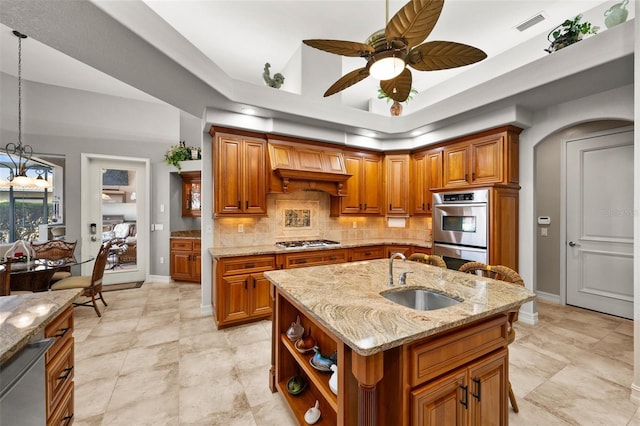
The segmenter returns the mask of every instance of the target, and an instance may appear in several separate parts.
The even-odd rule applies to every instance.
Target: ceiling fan
[[[393,101],[404,102],[410,94],[412,86],[412,74],[408,66],[420,71],[428,71],[448,69],[472,64],[487,58],[486,53],[477,48],[456,42],[440,41],[423,42],[431,32],[438,20],[444,4],[444,0],[411,0],[398,11],[387,23],[386,28],[375,32],[364,43],[336,40],[315,39],[302,41],[308,46],[331,53],[353,57],[363,57],[367,62],[365,66],[350,72],[339,79],[325,92],[324,97],[337,93],[357,83],[370,75],[380,81],[380,87]],[[386,4],[388,18],[389,0]]]

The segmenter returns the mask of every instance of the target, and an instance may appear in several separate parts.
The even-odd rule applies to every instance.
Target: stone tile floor
[[[188,283],[145,283],[141,288],[104,293],[108,305],[100,319],[91,308],[76,308],[75,426],[160,425],[288,426],[297,424],[278,394],[272,394],[268,387],[271,323],[265,321],[218,331],[212,317],[200,315],[200,286]],[[510,347],[510,377],[520,408],[519,414],[510,409],[509,420],[512,425],[640,425],[640,411],[629,398],[633,372],[633,322],[576,308],[539,302],[539,324],[534,326],[518,323],[516,340]]]

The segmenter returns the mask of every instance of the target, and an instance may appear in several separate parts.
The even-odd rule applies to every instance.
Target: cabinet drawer
[[[470,327],[465,330],[457,331],[443,337],[412,345],[409,349],[411,386],[417,385],[454,369],[496,349],[507,346],[507,315],[500,316]]]
[[[224,259],[220,260],[219,264],[223,275],[227,275],[243,273],[248,273],[272,270],[276,269],[275,262],[275,256],[250,256],[246,257],[241,257],[229,259]]]
[[[349,260],[352,261],[370,260],[375,259],[381,259],[385,257],[385,253],[384,246],[368,246],[355,248],[350,249],[350,253]]]
[[[343,249],[336,250],[324,250],[311,253],[312,252],[304,253],[294,253],[284,256],[284,269],[314,266],[338,263],[344,263],[348,261],[347,250]]]
[[[70,382],[68,387],[64,390],[59,404],[55,409],[53,413],[48,417],[47,426],[67,426],[73,424],[74,418],[74,383]]]
[[[49,363],[51,360],[58,352],[66,342],[72,338],[74,328],[73,315],[73,306],[70,306],[45,328],[45,337],[55,337],[56,340],[46,353],[45,362]]]
[[[193,241],[189,240],[176,240],[172,239],[171,242],[171,250],[174,250],[189,251],[193,250]]]
[[[46,366],[46,390],[47,412],[47,418],[51,415],[61,400],[64,396],[64,392],[69,384],[73,382],[74,372],[74,343],[73,339],[68,339],[62,349],[56,355]]]
[[[192,250],[196,251],[200,251],[201,249],[201,241],[199,240],[195,241],[193,241],[193,245]]]

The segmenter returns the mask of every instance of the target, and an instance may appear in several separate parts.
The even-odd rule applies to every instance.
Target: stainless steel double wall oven
[[[433,254],[443,257],[449,269],[457,269],[463,264],[470,261],[488,263],[489,194],[489,190],[485,189],[471,191],[459,192],[446,192],[433,194]]]

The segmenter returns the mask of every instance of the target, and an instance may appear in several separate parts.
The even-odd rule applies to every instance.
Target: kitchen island
[[[384,259],[287,270],[265,272],[265,276],[274,286],[274,312],[272,346],[271,390],[280,391],[302,425],[305,411],[318,401],[322,416],[318,424],[360,425],[461,424],[474,424],[490,418],[497,424],[507,424],[508,362],[506,313],[535,298],[535,294],[519,286],[413,262],[394,261],[394,287],[388,286],[389,260]],[[310,364],[312,353],[301,353],[287,337],[287,329],[299,317],[306,334],[312,335],[323,355],[337,354],[338,390],[337,395],[328,386],[329,375],[319,371]],[[446,308],[424,311],[407,308],[385,298],[380,294],[410,288],[427,289],[456,298],[460,303]],[[294,375],[301,375],[307,383],[306,389],[296,396],[287,392],[287,381]],[[408,272],[405,286],[397,286],[398,275]]]

